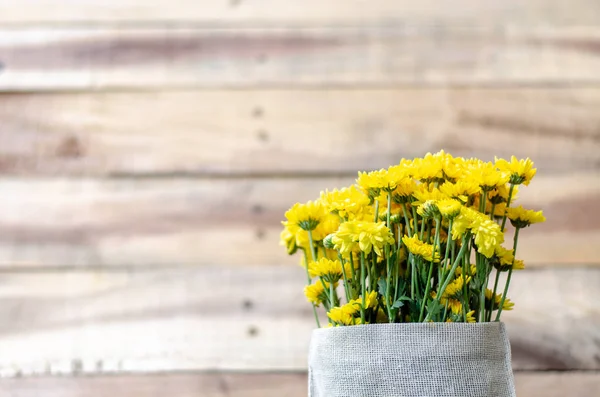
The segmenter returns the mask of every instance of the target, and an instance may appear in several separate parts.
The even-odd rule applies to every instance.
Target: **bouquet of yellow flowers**
[[[372,172],[359,172],[355,185],[339,190],[323,191],[319,199],[302,204],[298,203],[286,212],[281,239],[289,254],[303,252],[302,265],[306,268],[307,282],[305,294],[313,309],[317,323],[320,328],[316,307],[324,306],[331,327],[378,323],[462,322],[466,323],[499,321],[502,311],[512,309],[513,304],[507,296],[513,271],[523,269],[525,264],[516,257],[520,230],[530,225],[545,221],[543,213],[514,206],[519,186],[529,184],[536,172],[531,159],[496,159],[494,163],[456,157],[442,151],[412,160],[402,159],[398,165]],[[509,231],[512,235],[512,247],[505,247],[505,237]],[[507,279],[500,285],[500,274],[504,272]]]

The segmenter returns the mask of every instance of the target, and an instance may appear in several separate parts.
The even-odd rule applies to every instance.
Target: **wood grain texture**
[[[254,22],[340,22],[351,23],[375,20],[398,21],[409,23],[422,22],[448,22],[464,24],[526,24],[574,24],[587,25],[597,23],[600,11],[597,2],[590,0],[575,0],[568,4],[559,0],[531,0],[525,3],[516,0],[494,1],[454,0],[451,7],[433,0],[425,0],[417,2],[399,2],[392,0],[371,0],[368,5],[359,0],[334,0],[328,1],[308,0],[301,3],[291,0],[205,0],[201,2],[190,0],[181,0],[174,4],[166,0],[155,0],[143,2],[136,0],[21,0],[3,2],[0,6],[0,22],[18,23],[45,22],[93,22],[170,21],[239,22],[243,23]]]
[[[241,373],[198,373],[176,374],[114,376],[63,378],[49,378],[5,379],[0,382],[0,393],[12,397],[38,397],[43,393],[44,397],[103,397],[109,395],[113,397],[162,397],[167,395],[181,397],[307,397],[307,378],[305,372],[297,373],[259,373],[253,374]],[[516,390],[519,397],[591,397],[600,386],[600,372],[516,372],[515,377]]]
[[[0,333],[0,376],[58,375],[201,370],[305,370],[310,332],[315,327],[310,308],[303,295],[304,271],[299,266],[242,268],[214,266],[122,272],[96,271],[82,272],[2,273],[0,319],[4,325]],[[600,291],[600,269],[571,268],[565,269],[526,270],[515,275],[509,296],[516,302],[515,310],[504,314],[513,347],[513,364],[515,369],[600,369],[600,312],[594,300]]]
[[[533,158],[542,174],[600,169],[600,88],[457,88],[451,89],[431,88],[427,89],[339,90],[259,90],[132,93],[0,94],[0,141],[0,173],[4,175],[51,176],[192,174],[197,175],[299,173],[341,174],[395,165],[402,157],[411,158],[444,149],[456,155],[493,160],[494,156],[507,157],[514,155]]]
[[[317,198],[321,190],[344,187],[353,183],[354,178],[264,178],[192,179],[180,178],[108,179],[59,179],[3,179],[0,184],[0,255],[0,265],[5,268],[43,267],[122,267],[173,266],[189,264],[258,265],[276,265],[299,262],[299,257],[288,257],[283,247],[278,246],[284,212],[294,203]],[[521,190],[518,202],[529,208],[544,209],[548,222],[526,229],[521,235],[518,254],[530,266],[598,264],[596,250],[600,241],[599,214],[600,176],[596,173],[545,175],[543,170],[530,186]]]
[[[365,86],[471,84],[558,84],[562,85],[598,83],[600,27],[584,27],[506,29],[493,27],[450,27],[436,24],[431,26],[393,25],[382,24],[370,27],[238,28],[124,28],[17,28],[0,30],[0,62],[4,65],[0,74],[0,90],[47,90],[180,87],[184,88],[243,87]]]

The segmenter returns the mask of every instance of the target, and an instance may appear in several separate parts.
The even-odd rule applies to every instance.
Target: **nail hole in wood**
[[[255,214],[261,214],[265,211],[264,210],[263,206],[259,204],[255,204],[254,206],[253,204],[251,211]]]
[[[263,142],[267,142],[269,139],[269,135],[267,131],[265,130],[260,130],[257,132],[257,136],[259,140]]]
[[[250,337],[254,337],[258,335],[259,331],[257,327],[253,326],[250,326],[247,331],[247,333]]]
[[[257,239],[261,240],[265,238],[266,234],[265,230],[263,229],[257,229],[256,231],[256,235]]]
[[[249,311],[253,308],[254,304],[250,299],[247,299],[243,301],[243,308],[248,311]]]
[[[83,153],[83,148],[79,140],[76,136],[66,136],[60,143],[56,149],[56,156],[63,158],[77,158],[82,157]]]
[[[261,64],[264,64],[268,59],[267,55],[263,53],[262,53],[257,56],[257,62]]]
[[[73,359],[71,363],[71,369],[73,374],[78,374],[82,372],[83,368],[83,364],[81,360],[79,359]]]
[[[252,113],[253,117],[257,118],[261,118],[263,116],[264,112],[262,108],[260,107],[255,107]]]

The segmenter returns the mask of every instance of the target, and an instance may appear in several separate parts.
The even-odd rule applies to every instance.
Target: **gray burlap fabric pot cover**
[[[431,323],[377,324],[318,329],[313,332],[309,352],[309,397],[512,397],[516,396],[512,371],[510,346],[503,322],[487,323]]]

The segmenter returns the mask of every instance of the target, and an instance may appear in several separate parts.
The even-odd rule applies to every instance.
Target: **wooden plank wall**
[[[593,396],[600,386],[600,261],[597,254],[600,240],[600,3],[595,0],[489,0],[425,1],[293,0],[152,0],[8,0],[0,3],[0,352],[0,394],[19,397],[124,396],[306,396],[306,353],[312,324],[311,313],[302,296],[303,270],[277,244],[283,212],[294,202],[315,198],[320,190],[348,185],[358,169],[375,169],[440,148],[462,156],[532,156],[539,168],[537,180],[519,194],[523,205],[544,209],[549,222],[527,230],[519,247],[529,268],[515,276],[512,296],[517,310],[505,315],[512,341],[518,396]]]

